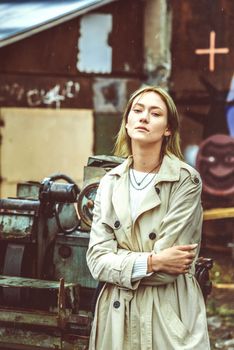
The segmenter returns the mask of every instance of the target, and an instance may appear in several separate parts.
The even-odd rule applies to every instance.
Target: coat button
[[[120,226],[120,221],[116,220],[114,224],[114,226],[117,230]]]
[[[156,237],[156,233],[152,232],[149,234],[149,238],[152,240],[154,240]]]
[[[198,177],[195,176],[194,178],[194,182],[195,184],[199,184],[200,181]]]
[[[155,186],[155,190],[158,195],[160,194],[160,189],[156,187]]]
[[[116,309],[120,307],[120,302],[119,301],[115,301],[113,304],[114,308],[116,308]]]

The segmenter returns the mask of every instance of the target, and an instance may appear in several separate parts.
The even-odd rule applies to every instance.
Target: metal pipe
[[[40,202],[37,200],[18,199],[8,198],[6,199],[0,199],[0,209],[19,210],[35,210],[39,208]]]

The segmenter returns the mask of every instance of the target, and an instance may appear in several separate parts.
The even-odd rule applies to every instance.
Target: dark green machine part
[[[87,348],[92,318],[92,298],[98,283],[91,276],[86,263],[86,252],[88,247],[90,226],[92,219],[92,210],[97,188],[101,177],[113,167],[119,164],[122,160],[109,156],[89,157],[87,166],[84,170],[84,177],[83,188],[81,193],[74,181],[64,174],[55,174],[45,179],[41,182],[29,182],[17,184],[17,198],[0,199],[0,344],[0,349],[20,349],[24,348],[33,349],[75,349],[79,350]]]

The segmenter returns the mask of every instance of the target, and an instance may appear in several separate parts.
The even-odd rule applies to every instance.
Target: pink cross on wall
[[[215,69],[215,54],[226,54],[230,51],[229,50],[228,48],[215,48],[215,41],[216,33],[213,31],[211,31],[210,34],[210,47],[206,49],[197,49],[196,48],[195,53],[199,55],[209,54],[209,67],[210,71],[214,71]]]

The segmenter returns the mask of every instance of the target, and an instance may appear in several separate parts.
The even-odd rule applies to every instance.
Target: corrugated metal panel
[[[80,0],[54,1],[43,0],[39,1],[5,1],[0,3],[0,47],[4,46],[29,36],[43,30],[59,24],[101,6],[117,0]]]

